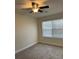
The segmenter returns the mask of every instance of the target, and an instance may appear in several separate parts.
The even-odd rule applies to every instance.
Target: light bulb
[[[38,12],[39,9],[37,8],[33,9],[32,9],[34,13]]]

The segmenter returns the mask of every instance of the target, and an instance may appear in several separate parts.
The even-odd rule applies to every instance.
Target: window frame
[[[61,19],[54,19],[54,20],[43,20],[43,21],[41,21],[41,36],[42,36],[42,38],[47,38],[47,39],[63,39],[63,37],[62,38],[58,38],[58,37],[45,37],[45,36],[43,36],[42,23],[46,21],[62,20]],[[62,28],[62,30],[64,29]],[[63,19],[62,19],[63,20]]]

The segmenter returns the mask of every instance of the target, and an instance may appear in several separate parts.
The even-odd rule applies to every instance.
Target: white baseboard
[[[24,50],[36,44],[38,42],[32,42],[34,43],[30,44],[27,46],[16,51],[15,50],[15,54]]]
[[[60,47],[64,47],[63,46],[62,44],[52,43],[40,41],[37,43],[41,43],[51,45]]]

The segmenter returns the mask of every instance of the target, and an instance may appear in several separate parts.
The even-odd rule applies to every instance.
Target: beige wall
[[[50,17],[50,15],[46,17],[39,18],[38,21],[38,33],[39,31],[38,36],[38,41],[44,43],[55,45],[59,46],[63,46],[63,39],[53,38],[46,38],[42,37],[42,31],[41,27],[42,29],[41,22],[44,21],[49,20],[62,19],[63,17],[63,13],[57,13],[59,14],[51,15]]]
[[[16,14],[16,18],[15,23],[16,27],[15,25],[16,28],[15,29],[16,33],[15,31],[15,51],[17,51],[23,48],[24,48],[29,45],[35,42],[37,42],[37,23],[35,19],[31,17],[24,15],[22,15]]]
[[[53,45],[63,46],[63,40],[62,39],[57,39],[57,38],[44,38],[44,37],[42,37],[41,23],[42,21],[46,21],[46,20],[53,20],[53,19],[58,19],[64,17],[62,16],[62,13],[56,14],[55,15],[47,16],[47,17],[38,18],[38,19],[33,18],[29,16],[26,16],[26,15],[19,15],[19,14],[16,14],[15,27],[17,27],[15,29],[16,32],[15,32],[15,51],[17,51],[28,46],[28,45],[32,44],[32,43],[37,42],[37,39],[38,39],[38,42],[48,43],[48,44],[52,44]],[[38,33],[37,33],[37,29],[38,29]],[[37,28],[37,27],[39,27]],[[38,26],[37,26],[38,25]],[[38,37],[38,38],[37,38]]]

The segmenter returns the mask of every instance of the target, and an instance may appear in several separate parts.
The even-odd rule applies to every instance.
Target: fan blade
[[[32,2],[32,8],[38,7],[38,4],[34,2]]]
[[[32,8],[24,8],[21,10],[29,11],[29,13],[30,13],[34,12],[30,9]]]
[[[42,10],[38,10],[38,12],[44,12]]]
[[[39,7],[40,9],[49,8],[49,6],[42,6],[44,7]]]
[[[32,2],[32,6],[36,5],[34,4],[36,3]]]

